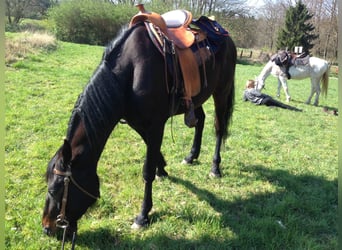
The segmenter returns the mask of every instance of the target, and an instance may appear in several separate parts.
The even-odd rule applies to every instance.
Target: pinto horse
[[[314,102],[314,105],[317,106],[319,102],[319,97],[321,92],[321,88],[320,83],[322,83],[322,93],[325,94],[327,93],[329,78],[329,66],[328,62],[322,59],[315,57],[310,57],[309,62],[307,65],[290,66],[289,71],[292,79],[300,79],[311,78],[311,91],[309,96],[305,104],[310,104],[312,98],[314,94],[316,94]],[[284,68],[277,65],[274,61],[270,60],[264,67],[260,74],[256,79],[256,87],[260,90],[264,87],[266,78],[271,74],[277,78],[278,80],[277,96],[280,97],[280,90],[281,86],[282,86],[286,96],[286,100],[289,102],[291,98],[288,90],[287,81],[287,76]]]
[[[43,230],[49,235],[53,235],[59,227],[68,227],[67,234],[74,234],[77,230],[77,222],[86,211],[100,196],[97,164],[108,138],[118,122],[122,119],[141,136],[147,147],[146,157],[143,167],[144,193],[140,214],[135,218],[133,227],[141,227],[149,224],[149,213],[152,207],[152,184],[156,176],[167,176],[165,169],[166,163],[161,152],[161,147],[165,124],[170,116],[184,113],[186,109],[182,97],[175,97],[171,92],[174,82],[174,75],[165,72],[165,58],[151,41],[146,26],[142,22],[130,27],[124,27],[120,33],[105,50],[102,60],[88,83],[76,102],[69,121],[66,138],[63,144],[57,151],[48,164],[46,175],[48,190],[42,221]],[[234,83],[236,60],[236,48],[230,36],[223,36],[217,46],[217,52],[209,58],[204,65],[199,66],[202,87],[200,93],[192,97],[198,122],[196,126],[193,146],[190,153],[186,158],[187,163],[198,157],[201,144],[201,140],[205,117],[202,105],[209,97],[213,96],[215,108],[215,120],[216,144],[211,173],[216,176],[222,176],[219,167],[221,161],[220,152],[221,145],[227,137],[229,124],[232,116],[234,103]]]

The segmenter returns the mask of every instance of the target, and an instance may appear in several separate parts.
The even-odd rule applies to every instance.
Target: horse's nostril
[[[46,235],[51,236],[52,235],[52,231],[49,227],[45,227],[44,226],[43,231]]]

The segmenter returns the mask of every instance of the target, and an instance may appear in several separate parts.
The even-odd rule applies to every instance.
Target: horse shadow
[[[168,176],[170,180],[174,184],[183,186],[197,197],[201,201],[207,202],[220,216],[220,228],[232,230],[235,236],[227,240],[208,234],[194,240],[179,237],[175,239],[161,233],[152,237],[143,240],[137,237],[133,241],[130,239],[125,241],[124,237],[103,228],[82,233],[78,236],[77,245],[100,249],[223,249],[229,245],[233,249],[267,249],[275,245],[279,249],[295,249],[299,247],[296,241],[298,235],[302,235],[312,242],[328,241],[337,237],[337,179],[330,181],[320,177],[307,174],[301,175],[294,175],[285,170],[271,170],[259,165],[245,165],[242,170],[256,173],[256,179],[271,183],[280,188],[275,192],[255,194],[248,198],[237,198],[233,201],[224,200],[212,192],[192,184],[191,181],[172,176]],[[169,210],[151,213],[151,222],[161,220],[166,215],[173,215]],[[188,220],[192,223],[194,218],[185,216],[180,219]],[[322,217],[329,227],[329,231],[322,225]],[[313,207],[309,205],[314,203],[318,206]],[[281,240],[287,238],[285,243]]]

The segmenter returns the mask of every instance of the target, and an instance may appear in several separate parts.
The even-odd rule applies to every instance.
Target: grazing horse
[[[161,147],[165,124],[169,117],[186,112],[183,95],[176,96],[173,92],[176,77],[168,69],[167,61],[160,51],[151,40],[144,21],[129,27],[125,27],[122,31],[105,50],[102,60],[88,83],[76,102],[69,121],[66,138],[48,164],[46,174],[48,189],[43,215],[42,223],[45,233],[52,236],[56,231],[58,227],[67,228],[67,235],[74,234],[77,230],[77,222],[86,211],[100,196],[97,164],[108,138],[118,122],[122,119],[141,136],[147,146],[146,157],[143,166],[144,194],[140,213],[135,219],[132,227],[141,227],[149,224],[149,213],[152,207],[152,184],[156,176],[167,176],[165,169],[166,163],[161,152]],[[206,59],[205,64],[199,66],[201,89],[192,99],[198,121],[195,130],[195,135],[192,149],[187,159],[188,163],[198,157],[204,123],[204,113],[201,105],[212,95],[215,107],[215,120],[216,144],[211,173],[216,176],[221,176],[219,165],[221,161],[220,153],[221,145],[227,137],[234,104],[234,83],[236,60],[236,47],[228,34],[221,37],[219,42],[208,39],[216,48],[216,52]]]
[[[291,76],[291,79],[298,79],[311,78],[311,92],[308,99],[307,98],[306,104],[310,104],[312,98],[314,94],[316,94],[314,102],[314,105],[317,106],[319,102],[319,97],[321,92],[320,81],[322,84],[322,92],[325,96],[328,88],[329,74],[329,66],[328,62],[322,59],[315,57],[310,57],[308,65],[298,65],[289,67],[289,72]],[[265,66],[258,77],[256,79],[256,87],[260,90],[264,87],[266,78],[271,74],[278,79],[278,83],[277,96],[280,97],[280,89],[282,85],[286,96],[286,100],[289,102],[291,98],[288,90],[287,81],[287,76],[284,67],[279,67],[274,61],[270,60]]]

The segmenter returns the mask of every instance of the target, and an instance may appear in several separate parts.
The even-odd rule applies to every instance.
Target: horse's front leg
[[[143,177],[145,185],[144,188],[144,196],[141,208],[140,214],[135,218],[132,228],[136,229],[147,226],[150,222],[149,219],[148,214],[151,210],[153,205],[152,196],[152,184],[155,178],[157,164],[160,159],[161,154],[160,152],[163,134],[163,126],[151,128],[146,135],[147,148],[146,159],[143,168]]]
[[[161,152],[159,150],[159,153],[157,157],[157,166],[156,173],[157,177],[163,178],[161,177],[167,177],[168,175],[168,174],[165,169],[166,164],[167,165],[165,160]],[[143,139],[145,143],[146,145],[147,143],[147,136],[146,131],[140,128],[135,128],[135,129],[140,135]]]
[[[167,171],[165,170],[165,166],[167,165],[165,160],[161,152],[159,152],[159,156],[157,161],[157,165],[156,176],[159,178],[167,177],[168,175]]]
[[[277,92],[277,97],[279,98],[280,97],[280,93],[281,85],[282,85],[280,80],[278,77],[278,81]]]
[[[287,81],[285,77],[280,76],[278,79],[282,85],[284,91],[286,96],[286,101],[289,102],[290,102],[291,98],[290,94],[289,93],[288,88]],[[278,81],[278,95],[280,91],[280,85]]]
[[[200,152],[201,147],[203,130],[204,126],[205,118],[205,114],[203,110],[202,106],[201,106],[195,109],[195,115],[198,120],[198,121],[195,128],[195,133],[191,150],[189,154],[184,159],[182,163],[187,164],[192,164],[194,160],[198,159]]]

